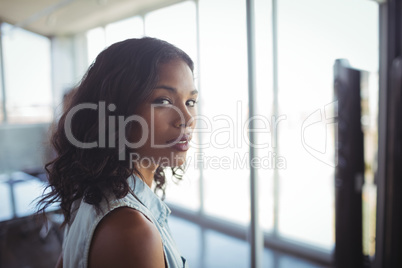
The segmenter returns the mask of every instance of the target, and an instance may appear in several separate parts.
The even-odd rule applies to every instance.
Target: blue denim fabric
[[[161,235],[165,257],[169,268],[189,268],[185,259],[181,257],[170,231],[168,224],[168,217],[171,212],[167,205],[137,176],[132,176],[128,178],[130,187],[133,191],[135,196],[129,193],[127,196],[121,199],[115,199],[109,198],[109,206],[104,199],[100,205],[102,212],[97,214],[94,207],[82,201],[77,202],[72,206],[78,208],[74,213],[73,218],[73,222],[66,227],[63,245],[63,268],[86,268],[88,265],[88,259],[90,243],[97,225],[103,217],[113,210],[119,207],[130,207],[139,211],[151,221],[156,227]]]

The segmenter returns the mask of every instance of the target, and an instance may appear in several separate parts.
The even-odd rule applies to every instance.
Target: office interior
[[[402,145],[402,66],[402,2],[397,0],[102,0],[0,0],[0,267],[54,267],[61,251],[63,232],[59,224],[64,221],[56,203],[48,209],[46,224],[35,218],[35,202],[45,189],[47,178],[43,167],[54,155],[48,141],[53,125],[61,115],[63,96],[75,87],[96,57],[105,47],[128,38],[155,37],[172,43],[187,52],[195,63],[194,78],[199,94],[197,126],[192,147],[187,154],[186,171],[182,181],[168,180],[165,200],[172,212],[169,222],[180,251],[192,267],[204,268],[239,267],[305,268],[310,267],[358,267],[389,268],[402,267],[402,180],[401,163]]]

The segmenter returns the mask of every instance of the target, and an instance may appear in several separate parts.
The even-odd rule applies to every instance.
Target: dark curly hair
[[[51,142],[57,155],[54,160],[46,164],[45,167],[48,177],[50,191],[42,196],[38,203],[38,212],[44,213],[46,208],[55,202],[59,202],[64,216],[63,226],[70,222],[73,202],[81,198],[87,203],[93,205],[99,210],[99,204],[104,196],[105,190],[109,190],[118,198],[124,197],[131,191],[126,178],[133,174],[143,177],[135,167],[130,167],[128,154],[130,150],[124,147],[124,160],[118,157],[121,150],[118,145],[111,148],[99,145],[92,148],[81,148],[72,144],[67,137],[65,123],[71,119],[70,129],[75,139],[84,143],[90,143],[98,140],[100,123],[105,130],[105,140],[116,138],[114,144],[118,144],[118,127],[109,130],[109,124],[102,123],[99,119],[99,113],[92,109],[79,110],[72,118],[67,117],[69,111],[81,104],[98,104],[103,101],[106,107],[112,103],[115,108],[114,112],[107,109],[105,119],[110,115],[127,117],[136,114],[136,108],[150,96],[158,82],[158,66],[176,59],[183,60],[193,72],[194,68],[193,62],[187,54],[170,43],[154,38],[145,37],[140,39],[130,39],[113,44],[99,54],[82,79],[52,133]],[[156,183],[155,191],[161,191],[165,196],[165,175],[163,167],[158,167],[153,178]],[[183,167],[172,167],[172,175],[181,180]],[[126,125],[125,133],[127,137],[136,128],[132,122]]]

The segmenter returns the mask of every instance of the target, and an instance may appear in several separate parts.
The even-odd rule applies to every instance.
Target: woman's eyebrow
[[[156,89],[164,89],[170,91],[174,93],[177,93],[177,89],[176,88],[164,85],[159,85],[154,88]],[[195,89],[191,91],[190,94],[190,95],[194,95],[198,94],[198,90]]]

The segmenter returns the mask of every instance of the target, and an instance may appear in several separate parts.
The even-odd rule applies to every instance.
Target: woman
[[[57,158],[46,165],[51,191],[40,202],[42,212],[51,203],[59,201],[64,215],[65,236],[60,264],[64,267],[186,267],[185,259],[181,257],[171,236],[167,221],[170,210],[150,188],[155,184],[155,191],[161,191],[164,196],[165,184],[164,168],[171,167],[174,176],[181,178],[181,173],[195,124],[197,91],[193,81],[193,63],[189,56],[181,50],[164,41],[152,38],[126,40],[112,45],[100,53],[83,78],[67,109],[61,117],[51,141],[57,152]]]

